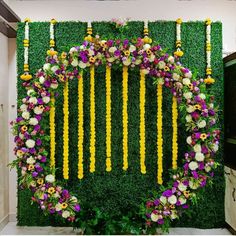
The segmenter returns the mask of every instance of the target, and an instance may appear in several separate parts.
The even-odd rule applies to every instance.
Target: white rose
[[[178,189],[182,192],[186,190],[187,188],[186,184],[185,186],[181,181],[178,186]]]
[[[51,64],[50,63],[46,63],[45,65],[44,63],[43,70],[45,71],[49,70],[51,66]]]
[[[170,217],[172,220],[177,218],[178,216],[176,210],[172,210],[170,216]]]
[[[29,99],[29,103],[36,104],[37,104],[37,98],[36,97],[32,97]]]
[[[186,140],[186,141],[190,146],[192,144],[192,140],[191,136],[188,136]]]
[[[74,195],[73,197],[72,195],[71,200],[73,203],[77,203],[78,201],[78,200]]]
[[[133,45],[132,44],[129,48],[129,50],[131,53],[135,51],[136,49],[137,48]]]
[[[22,104],[20,107],[20,109],[22,112],[27,111],[27,105],[26,104]]]
[[[83,69],[86,68],[86,67],[87,66],[85,62],[84,64],[81,60],[78,65],[79,67]]]
[[[190,105],[186,108],[186,109],[188,113],[191,113],[195,111],[195,110],[194,106]]]
[[[45,179],[47,182],[52,183],[56,180],[55,179],[54,175],[50,174],[46,176]]]
[[[217,152],[219,148],[219,145],[217,144],[213,144],[212,146],[212,150],[215,152]]]
[[[79,65],[78,59],[74,59],[71,63],[72,66],[75,67]]]
[[[39,78],[39,81],[42,85],[45,81],[45,77],[42,76]]]
[[[195,156],[195,159],[200,162],[204,160],[205,157],[203,153],[197,152]]]
[[[160,202],[164,204],[166,204],[167,200],[167,198],[163,196],[160,197]]]
[[[201,152],[201,145],[199,144],[196,144],[196,146],[195,144],[193,148],[195,152]]]
[[[187,99],[191,99],[192,97],[192,92],[187,92],[182,95]]]
[[[198,163],[194,161],[191,161],[189,164],[189,169],[192,170],[196,170],[198,167]]]
[[[32,89],[30,89],[27,91],[27,95],[30,96],[32,92],[33,93],[36,92]]]
[[[22,117],[27,120],[30,118],[30,113],[26,111],[25,110],[22,114]]]
[[[43,109],[40,109],[37,105],[34,109],[34,113],[38,115],[43,113]]]
[[[165,69],[164,68],[166,65],[167,64],[163,61],[161,61],[158,63],[158,67],[161,69]]]
[[[123,63],[125,66],[129,66],[131,64],[131,60],[130,59],[126,59],[128,60],[123,61]]]
[[[173,79],[178,81],[180,77],[177,73],[173,73],[172,77]]]
[[[27,158],[26,162],[29,164],[33,164],[37,161],[31,156],[28,158]]]
[[[190,181],[189,182],[189,187],[192,189],[197,189],[198,188],[198,184],[196,182]]]
[[[51,72],[52,70],[54,74],[59,68],[58,66],[53,66],[52,68],[51,66]]]
[[[144,50],[146,50],[150,48],[151,47],[150,44],[145,44],[143,47]]]
[[[149,58],[149,61],[152,62],[154,61],[156,57],[155,56],[153,53]]]
[[[153,222],[157,222],[159,218],[157,214],[151,213],[151,219]]]
[[[192,116],[191,115],[187,115],[185,119],[186,119],[186,122],[191,122],[192,120]]]
[[[63,211],[62,216],[64,218],[68,218],[70,216],[70,212],[66,210],[67,211]]]
[[[94,50],[88,49],[88,55],[90,56],[94,56]]]
[[[50,99],[50,97],[48,96],[43,97],[42,99],[45,104],[49,103]]]
[[[38,120],[35,118],[31,118],[30,117],[29,124],[34,126],[38,124]]]
[[[169,56],[168,61],[172,64],[173,64],[175,60],[173,56]]]
[[[214,108],[214,104],[212,103],[210,103],[209,106],[210,108]]]
[[[35,145],[35,141],[31,139],[30,139],[26,141],[26,146],[29,148],[33,148]]]
[[[192,73],[190,72],[186,73],[185,72],[185,77],[190,78],[192,78]]]
[[[168,197],[168,201],[169,203],[174,205],[174,203],[175,205],[177,201],[177,197],[175,195],[171,195],[173,196]]]
[[[56,211],[61,211],[62,209],[62,207],[60,203],[57,203],[55,206]]]
[[[72,47],[69,52],[70,53],[77,52],[76,48],[74,47]]]
[[[202,120],[196,125],[200,128],[204,128],[206,125],[206,121],[204,120]]]
[[[188,86],[190,83],[190,79],[186,78],[184,78],[182,82],[183,82],[183,84]]]
[[[116,47],[111,47],[111,49],[110,47],[108,51],[111,53],[113,53],[118,49]]]
[[[50,87],[53,89],[57,89],[58,85],[58,83],[51,83]]]
[[[206,99],[206,95],[202,93],[201,94],[200,92],[199,97],[204,100]]]
[[[179,197],[178,200],[182,206],[184,204],[187,202],[187,199],[182,196],[183,197]]]

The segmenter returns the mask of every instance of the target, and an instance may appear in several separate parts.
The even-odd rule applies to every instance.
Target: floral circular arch
[[[213,157],[218,149],[220,132],[215,126],[217,117],[213,102],[214,97],[206,93],[206,86],[203,79],[194,78],[190,70],[182,66],[179,60],[179,55],[170,56],[162,50],[161,46],[155,43],[150,44],[139,38],[133,44],[128,40],[102,40],[98,37],[91,42],[86,41],[81,45],[70,49],[69,53],[63,52],[59,55],[55,50],[49,50],[46,62],[31,80],[22,82],[27,91],[27,96],[23,99],[18,111],[18,116],[13,123],[16,144],[15,151],[17,158],[11,165],[21,169],[20,185],[29,189],[33,192],[32,201],[37,202],[42,210],[47,213],[60,215],[72,223],[80,210],[80,206],[77,197],[64,188],[60,182],[55,180],[55,170],[49,166],[48,153],[43,144],[51,139],[44,132],[40,124],[43,116],[49,112],[52,102],[52,93],[57,90],[58,84],[75,78],[80,79],[79,71],[93,65],[97,66],[104,64],[111,67],[113,65],[132,67],[138,66],[143,73],[151,76],[159,83],[170,89],[173,95],[178,98],[180,110],[184,115],[189,135],[186,140],[188,147],[183,158],[183,166],[175,170],[169,182],[155,199],[150,199],[146,204],[147,225],[163,224],[168,221],[178,218],[182,210],[188,208],[188,204],[195,199],[197,189],[206,185],[207,180],[213,176],[212,170],[218,166]]]

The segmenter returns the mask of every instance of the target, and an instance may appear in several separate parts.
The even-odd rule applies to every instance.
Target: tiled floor
[[[16,222],[9,222],[3,229],[0,233],[0,235],[75,235],[80,233],[78,232],[74,232],[72,228],[58,227],[22,227],[16,226]],[[169,234],[172,235],[231,235],[231,233],[226,229],[207,229],[207,230],[191,228],[171,228]]]

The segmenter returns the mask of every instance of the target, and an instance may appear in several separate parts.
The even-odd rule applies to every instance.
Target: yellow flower
[[[28,170],[34,170],[34,165],[30,164],[29,166],[28,164]]]
[[[68,204],[65,202],[64,201],[61,205],[61,208],[64,209],[68,207]]]
[[[175,205],[174,204],[170,204],[169,208],[170,207],[172,209],[176,208],[175,207]]]
[[[208,25],[211,25],[211,19],[209,18],[207,18],[205,22],[207,26]]]
[[[54,19],[51,19],[50,23],[54,25],[58,22],[53,18]]]
[[[88,35],[84,38],[84,40],[89,42],[93,42],[93,38],[90,34]]]
[[[47,191],[49,194],[53,194],[55,192],[55,188],[54,187],[50,187]]]
[[[190,194],[190,191],[186,191],[186,189],[183,193],[186,198],[189,198]]]
[[[53,50],[48,50],[47,53],[47,55],[52,56],[56,55],[57,53],[57,51]]]
[[[201,110],[201,105],[197,104],[194,106],[195,110]]]
[[[44,110],[44,106],[42,105],[37,106],[40,108],[38,109]]]
[[[91,63],[94,63],[96,59],[94,58],[96,57],[91,56],[89,59],[90,64]]]
[[[128,50],[124,51],[124,55],[127,56],[131,55],[130,54],[130,52],[131,51]]]
[[[206,77],[208,78],[204,79],[204,83],[209,85],[215,83],[215,79],[214,79],[210,77]]]
[[[206,133],[202,133],[200,136],[201,140],[204,141],[207,137]]]
[[[192,92],[193,88],[193,84],[191,83],[189,84],[188,85],[189,88]]]
[[[31,22],[30,18],[25,18],[24,22]]]
[[[179,17],[176,21],[177,24],[181,24],[182,23],[182,19],[180,18]]]
[[[170,68],[167,66],[165,66],[164,71],[170,71]]]
[[[32,79],[32,75],[28,74],[29,73],[25,73],[21,75],[20,78],[25,81],[27,81],[31,79]]]
[[[25,125],[21,127],[21,131],[24,132],[26,132],[28,128],[27,129],[27,125],[26,127]]]
[[[42,178],[39,178],[37,181],[38,184],[41,185],[45,182],[44,181]]]
[[[62,52],[61,54],[61,58],[64,59],[67,57],[67,53],[66,52]]]
[[[152,43],[152,39],[147,36],[146,36],[141,40],[145,43],[143,44],[151,44]]]
[[[149,49],[147,49],[146,52],[149,57],[152,53],[153,52]]]
[[[64,81],[64,77],[65,79],[64,75],[60,74],[58,76],[60,81]]]
[[[182,57],[184,55],[183,51],[179,50],[178,50],[174,52],[174,55],[180,57]]]

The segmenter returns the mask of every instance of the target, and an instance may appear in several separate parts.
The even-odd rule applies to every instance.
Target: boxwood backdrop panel
[[[122,171],[122,70],[112,72],[111,90],[112,108],[112,153],[113,169],[109,174],[105,170],[105,159],[106,155],[105,144],[106,133],[105,128],[106,99],[105,94],[105,67],[101,66],[95,71],[96,127],[96,170],[94,174],[89,173],[89,119],[90,115],[89,92],[89,69],[84,75],[84,155],[85,177],[80,182],[77,178],[77,101],[78,103],[77,92],[78,80],[72,80],[69,85],[69,103],[70,107],[69,116],[70,125],[69,132],[70,148],[69,152],[70,164],[70,179],[64,185],[71,190],[78,193],[82,208],[80,221],[76,223],[78,227],[87,227],[87,233],[99,233],[120,232],[125,224],[129,224],[134,234],[137,227],[145,221],[139,213],[139,205],[157,189],[156,178],[156,115],[157,111],[156,96],[156,88],[151,77],[146,80],[146,152],[147,174],[142,176],[139,167],[139,70],[129,71],[129,85],[128,89],[129,101],[128,105],[129,125],[128,131],[129,145],[129,168],[127,172]],[[173,222],[173,226],[195,227],[204,228],[220,227],[224,225],[224,186],[223,167],[221,166],[215,173],[214,183],[199,191],[198,205],[192,205],[188,211],[183,215],[180,221]],[[185,54],[181,59],[182,63],[193,71],[197,69],[200,77],[204,78],[206,65],[205,50],[205,22],[187,22],[182,24],[181,28],[182,48]],[[223,75],[222,52],[222,24],[216,21],[212,26],[212,62],[213,76],[217,81],[210,89],[216,96],[216,101],[220,109],[220,118],[219,125],[223,130]],[[30,24],[30,36],[29,63],[32,75],[44,64],[47,51],[49,47],[49,22],[35,22]],[[64,225],[59,219],[48,216],[44,216],[38,206],[30,204],[31,192],[22,189],[18,194],[18,225],[29,226]],[[58,52],[67,51],[73,46],[80,45],[86,33],[86,23],[78,22],[58,22],[55,27],[56,48]],[[94,35],[99,34],[101,38],[107,39],[124,38],[130,39],[139,37],[143,37],[143,22],[133,22],[128,22],[128,29],[120,32],[109,22],[96,22],[92,23]],[[163,110],[164,166],[164,180],[168,181],[168,169],[171,165],[171,155],[172,149],[170,140],[172,139],[171,104],[172,95],[164,88]],[[158,42],[171,55],[175,50],[175,42],[176,38],[175,21],[157,21],[149,23],[150,38]],[[62,84],[56,101],[56,158],[57,178],[62,178],[63,130],[63,107]],[[24,23],[19,23],[17,39],[17,59],[18,77],[23,73],[23,55]],[[184,153],[186,146],[184,125],[179,124],[179,159]],[[25,96],[25,90],[22,85],[22,81],[18,79],[18,101]],[[223,149],[222,144],[216,158],[222,163]],[[49,133],[49,126],[45,131]]]

